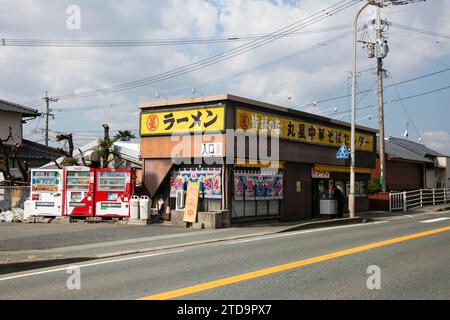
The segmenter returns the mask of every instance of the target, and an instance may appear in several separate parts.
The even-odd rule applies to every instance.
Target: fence
[[[421,207],[425,205],[434,205],[442,203],[447,203],[450,199],[450,188],[445,188],[441,189],[423,189],[405,192],[391,192],[389,195],[389,202],[390,212],[397,210],[407,211],[407,210],[418,207]]]
[[[5,211],[10,210],[15,208],[19,208],[24,209],[24,203],[30,195],[30,186],[0,186],[0,211]]]

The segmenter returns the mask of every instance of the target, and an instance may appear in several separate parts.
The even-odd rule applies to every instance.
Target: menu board
[[[66,182],[67,190],[70,191],[89,191],[90,177],[90,172],[88,171],[78,172],[80,171],[68,171],[67,174]]]
[[[60,183],[61,179],[59,171],[41,171],[35,170],[37,171],[33,171],[31,185],[32,183],[32,192],[43,192],[47,193],[54,192],[60,192]]]
[[[126,180],[127,182],[126,172],[99,172],[98,175],[97,190],[100,191],[126,191]]]

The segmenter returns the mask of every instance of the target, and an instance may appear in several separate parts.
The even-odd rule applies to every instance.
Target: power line
[[[387,103],[392,103],[411,99],[427,95],[450,89],[450,85],[448,86],[447,86],[432,90],[409,96],[393,100],[386,102]]]
[[[408,47],[393,40],[390,40],[391,43],[396,47],[400,49],[408,52],[413,55],[418,57],[430,63],[438,66],[442,68],[443,67],[447,67],[449,66],[433,58],[427,56],[419,52],[418,51]]]
[[[396,85],[400,85],[423,79],[443,73],[449,72],[450,68],[446,68],[435,72],[423,75],[409,79],[398,82]],[[343,95],[324,99],[320,100],[317,100],[317,104],[347,98],[349,97],[348,93],[347,95]],[[368,89],[361,91],[357,92],[357,94],[360,94],[368,92],[372,92],[372,89]],[[389,88],[393,86],[394,85],[388,85],[383,88]]]
[[[450,35],[445,34],[436,32],[429,30],[422,29],[415,27],[407,26],[400,24],[396,23],[392,23],[392,25],[396,27],[407,31],[424,34],[425,35],[432,36],[440,38],[450,39]]]
[[[422,138],[411,116],[405,106],[405,105],[403,101],[405,99],[401,98],[399,91],[395,82],[392,76],[392,75],[388,70],[390,81],[391,79],[392,85],[393,85],[398,98],[404,111],[409,119],[419,138],[422,140]]]
[[[288,55],[243,71],[223,77],[201,83],[202,84],[196,84],[195,87],[200,87],[212,82],[223,81],[247,74],[262,70],[267,69],[279,64],[285,63],[299,57],[307,54],[316,50],[324,47],[343,39],[350,34],[346,32],[325,41],[326,45],[322,44],[325,42],[322,42],[317,44],[312,47],[297,51],[293,53]],[[57,109],[53,109],[54,112],[75,112],[94,109],[105,108],[103,109],[124,106],[124,104],[137,100],[135,99],[130,99],[128,100],[108,105],[98,106],[76,107],[78,108],[64,109],[63,108]],[[192,89],[192,85],[188,88],[179,89],[167,92],[170,94],[175,94],[184,91]]]
[[[76,94],[70,94],[58,96],[61,99],[73,99],[84,98],[103,94],[107,94],[120,91],[128,90],[177,77],[181,75],[195,71],[245,53],[284,37],[287,35],[330,17],[354,5],[360,1],[354,0],[344,0],[337,3],[308,17],[291,24],[276,31],[268,35],[210,57],[173,70],[152,76],[138,80],[125,83],[101,89],[87,91]]]
[[[250,35],[239,35],[223,37],[186,38],[170,39],[150,39],[138,40],[134,39],[126,40],[79,40],[75,39],[57,40],[31,39],[2,39],[1,46],[20,47],[81,47],[131,47],[154,46],[196,45],[197,44],[210,44],[228,42],[239,42],[259,39],[268,35],[266,34],[252,34]],[[278,33],[273,35],[293,36],[313,34],[327,32],[331,32],[340,30],[351,29],[351,25],[346,24],[344,25],[337,25],[324,28],[312,29],[289,33]]]

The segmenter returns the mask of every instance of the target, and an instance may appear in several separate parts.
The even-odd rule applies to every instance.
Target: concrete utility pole
[[[380,137],[380,162],[382,175],[381,182],[383,191],[386,191],[385,180],[385,163],[384,140],[384,125],[383,102],[383,78],[382,59],[387,55],[388,49],[387,44],[382,37],[382,30],[383,26],[381,22],[380,12],[380,8],[389,5],[404,5],[416,2],[422,2],[427,0],[367,0],[366,4],[360,8],[355,16],[353,26],[353,58],[352,81],[352,102],[351,125],[351,146],[350,155],[351,159],[350,172],[350,182],[349,209],[350,217],[355,217],[355,167],[356,163],[355,158],[355,142],[356,134],[355,130],[356,114],[356,76],[357,36],[357,22],[360,15],[369,5],[373,5],[377,6],[377,44],[369,44],[369,56],[373,58],[376,54],[378,69],[377,67],[378,87],[379,111],[378,113]]]
[[[48,138],[49,130],[49,117],[50,115],[52,116],[54,115],[50,114],[50,108],[49,107],[50,102],[56,102],[59,100],[57,99],[56,99],[48,97],[48,92],[46,92],[46,96],[42,99],[44,99],[46,103],[46,110],[44,114],[46,118],[45,137],[45,145],[48,146],[49,142],[49,136]]]
[[[382,35],[382,30],[383,28],[381,18],[381,9],[378,5],[376,13],[376,45],[378,49],[376,50],[377,54],[377,79],[378,87],[377,91],[378,99],[378,116],[379,138],[380,171],[380,183],[382,192],[386,192],[385,173],[386,168],[385,161],[385,145],[384,110],[383,81],[383,59],[387,53],[387,46],[384,39]]]

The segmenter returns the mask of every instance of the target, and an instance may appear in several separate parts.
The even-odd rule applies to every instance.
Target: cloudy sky
[[[53,105],[55,117],[50,123],[52,131],[51,138],[58,132],[74,132],[77,145],[81,145],[100,135],[102,123],[108,123],[113,130],[138,129],[138,103],[155,100],[155,91],[168,98],[191,97],[194,85],[203,95],[229,93],[291,107],[301,106],[318,100],[318,107],[305,106],[302,110],[328,115],[335,106],[339,111],[331,117],[348,120],[349,98],[329,99],[348,94],[351,65],[351,21],[361,2],[355,0],[355,5],[281,39],[200,70],[138,88],[80,99],[62,99]],[[0,0],[0,29],[7,44],[12,39],[71,40],[99,40],[222,39],[269,33],[306,18],[339,1],[335,0],[259,0],[163,0],[66,1],[62,0]],[[420,136],[430,147],[450,155],[450,115],[449,100],[450,72],[441,72],[432,76],[394,86],[393,84],[450,68],[450,0],[430,0],[405,6],[391,6],[382,10],[382,15],[392,24],[387,34],[391,50],[384,65],[389,77],[385,79],[386,121],[387,135],[401,137],[409,125],[409,138],[416,142]],[[245,44],[248,40],[163,46],[63,48],[57,47],[31,47],[1,46],[0,51],[1,82],[0,97],[17,103],[30,103],[43,112],[43,104],[36,105],[35,101],[48,91],[50,96],[60,96],[104,88],[141,79],[179,68]],[[372,106],[376,105],[374,59],[368,59],[363,48],[358,48],[358,90],[373,90],[358,96],[360,125],[376,127],[376,110]],[[25,137],[37,141],[42,141],[43,119],[31,121],[25,126]],[[72,5],[78,6],[81,12],[80,29],[69,29],[66,22],[70,17],[66,10]],[[361,26],[371,20],[375,11],[371,7],[360,19]],[[428,34],[409,30],[405,26],[426,30]],[[373,41],[373,31],[369,28],[365,35]],[[437,92],[410,98],[416,95],[436,90]],[[399,98],[407,98],[400,103]]]

